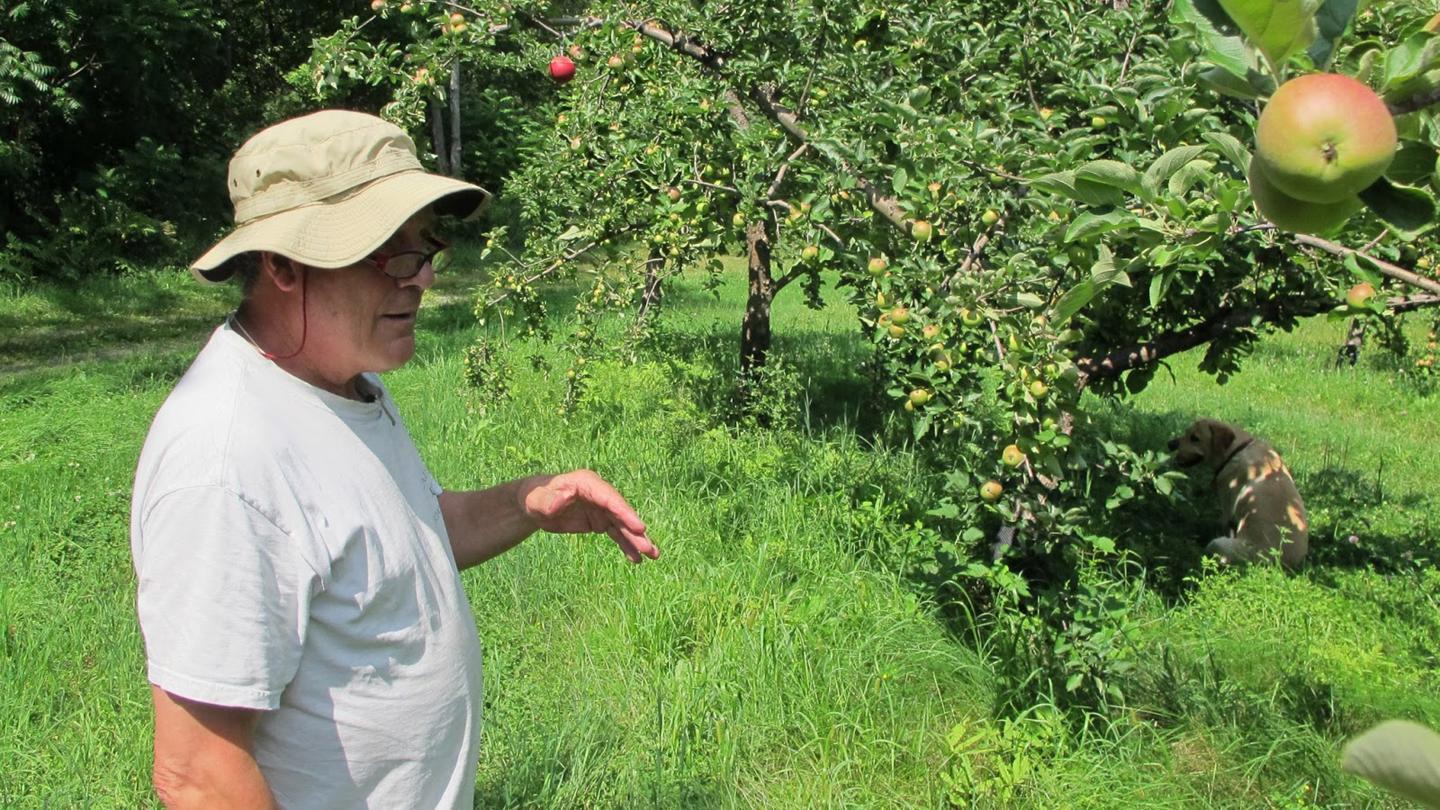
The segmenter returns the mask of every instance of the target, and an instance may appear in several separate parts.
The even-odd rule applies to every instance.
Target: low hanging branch
[[[1113,351],[1101,356],[1081,358],[1076,363],[1080,373],[1080,386],[1084,387],[1091,380],[1115,377],[1126,371],[1151,365],[1166,357],[1203,345],[1231,331],[1260,323],[1277,321],[1284,317],[1300,318],[1319,314],[1335,309],[1335,301],[1329,298],[1295,298],[1268,302],[1245,309],[1223,308],[1201,322],[1185,329],[1162,334],[1148,341]],[[1440,305],[1440,295],[1418,295],[1391,298],[1386,303],[1387,310],[1393,313],[1406,312]]]
[[[1440,294],[1440,282],[1425,277],[1359,250],[1342,245],[1317,237],[1305,234],[1295,234],[1294,238],[1297,243],[1314,247],[1334,255],[1343,257],[1353,255],[1364,259],[1377,268],[1379,272],[1389,277],[1436,294]]]

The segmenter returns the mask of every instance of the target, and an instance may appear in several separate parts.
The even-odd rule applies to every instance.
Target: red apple
[[[1301,76],[1284,83],[1270,98],[1256,125],[1256,158],[1262,161],[1266,175],[1278,189],[1295,199],[1313,203],[1339,203],[1379,180],[1394,158],[1397,146],[1397,130],[1386,104],[1365,84],[1346,75],[1321,73]]]
[[[1361,282],[1354,285],[1347,293],[1346,298],[1346,302],[1350,307],[1355,309],[1364,308],[1375,295],[1375,289],[1369,282]]]
[[[551,78],[560,83],[565,83],[572,79],[575,73],[576,68],[575,64],[569,57],[562,55],[557,55],[549,62],[549,71]]]

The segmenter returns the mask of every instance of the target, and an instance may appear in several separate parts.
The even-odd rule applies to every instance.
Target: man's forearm
[[[536,523],[525,514],[522,506],[524,493],[548,477],[537,476],[509,482],[483,490],[442,493],[439,498],[443,518],[458,567],[462,569],[484,562],[515,546],[537,530]]]
[[[177,698],[152,685],[151,689],[155,707],[155,749],[153,781],[158,797],[169,810],[242,808],[275,809],[273,795],[250,750],[253,727],[258,714],[252,711],[218,707]]]

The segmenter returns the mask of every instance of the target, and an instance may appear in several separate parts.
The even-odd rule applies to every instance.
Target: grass
[[[886,565],[907,527],[858,501],[911,495],[926,475],[903,449],[883,446],[855,426],[870,422],[852,312],[837,300],[816,313],[783,296],[776,309],[777,352],[791,379],[776,407],[796,415],[787,431],[723,428],[725,372],[736,344],[743,285],[731,277],[716,300],[683,285],[672,290],[658,352],[597,366],[588,396],[574,415],[557,414],[565,359],[543,345],[518,350],[512,399],[485,401],[463,386],[460,354],[478,332],[468,313],[473,276],[446,279],[423,311],[417,360],[387,378],[434,473],[450,487],[481,486],[536,471],[591,466],[617,483],[651,525],[663,559],[633,568],[604,539],[540,537],[464,576],[485,647],[486,693],[478,807],[1304,807],[1399,806],[1335,767],[1342,740],[1380,717],[1405,716],[1440,726],[1437,538],[1436,400],[1408,392],[1374,351],[1354,370],[1327,369],[1343,324],[1309,321],[1295,334],[1267,339],[1237,377],[1222,387],[1193,371],[1188,357],[1123,406],[1087,403],[1093,418],[1138,446],[1156,447],[1198,415],[1237,421],[1278,446],[1295,472],[1314,520],[1314,564],[1295,577],[1264,570],[1201,572],[1194,551],[1214,532],[1203,481],[1174,501],[1120,516],[1153,547],[1174,547],[1136,609],[1138,670],[1126,682],[1129,711],[1114,721],[1077,724],[1042,704],[1017,717],[995,716],[994,651],[944,625],[926,599]],[[128,547],[129,480],[150,417],[234,296],[173,273],[108,280],[77,291],[8,291],[0,347],[0,701],[0,806],[149,807],[149,712]],[[548,373],[523,362],[532,351],[552,361]]]

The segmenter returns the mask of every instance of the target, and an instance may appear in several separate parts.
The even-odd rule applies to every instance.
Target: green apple
[[[1256,158],[1262,162],[1265,173],[1277,188],[1293,198],[1313,203],[1337,203],[1348,199],[1381,178],[1393,159],[1398,145],[1396,125],[1384,101],[1364,83],[1343,74],[1316,73],[1300,76],[1281,85],[1264,108],[1256,125]]]
[[[982,223],[986,226],[993,226],[998,221],[999,217],[998,213],[993,210],[987,210],[982,214],[981,219]]]
[[[1002,462],[1009,467],[1018,467],[1025,461],[1026,457],[1025,453],[1015,444],[1010,444],[1003,449],[1002,454]]]
[[[1342,224],[1362,206],[1359,198],[1353,195],[1334,203],[1317,203],[1300,200],[1281,191],[1269,177],[1268,172],[1258,158],[1252,159],[1247,178],[1252,197],[1260,214],[1281,229],[1301,233],[1320,234],[1334,229]]]
[[[884,275],[888,267],[888,261],[883,257],[878,256],[870,258],[867,266],[867,270],[870,275],[877,278]]]
[[[922,388],[916,388],[909,393],[908,397],[910,402],[918,407],[925,404],[931,399],[932,395],[928,389]]]
[[[819,248],[814,245],[806,245],[801,252],[802,260],[811,261],[818,257],[819,253]]]
[[[914,238],[921,242],[928,242],[932,235],[932,226],[928,221],[921,219],[917,219],[912,222],[911,227],[911,233]]]
[[[1003,492],[1003,487],[998,481],[992,480],[987,480],[980,488],[979,493],[981,498],[988,502],[995,502],[1000,498]]]

